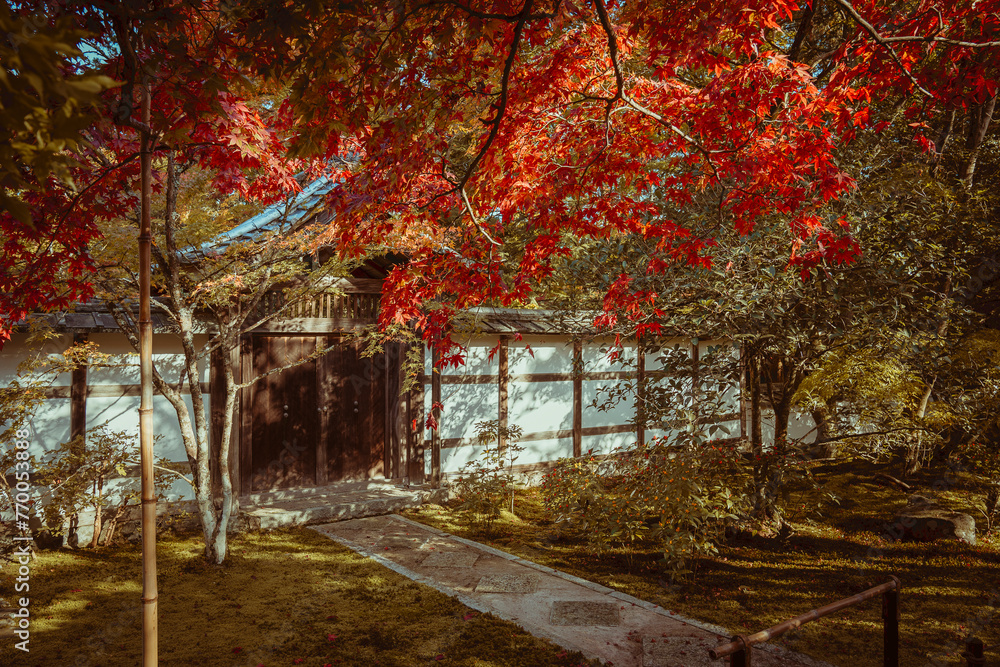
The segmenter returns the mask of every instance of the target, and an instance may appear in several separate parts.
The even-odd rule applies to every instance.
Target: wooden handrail
[[[892,575],[890,581],[852,596],[808,612],[751,635],[734,637],[729,643],[708,650],[711,659],[715,660],[732,654],[731,667],[750,665],[751,646],[777,638],[789,631],[833,613],[863,602],[879,595],[883,595],[884,647],[884,667],[896,667],[898,663],[898,633],[900,580]]]

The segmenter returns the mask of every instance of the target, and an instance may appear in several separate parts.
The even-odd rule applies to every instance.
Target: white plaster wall
[[[490,359],[490,353],[500,340],[496,337],[484,337],[480,336],[456,341],[462,346],[463,350],[456,352],[464,357],[464,363],[456,368],[452,366],[441,370],[446,374],[466,375],[497,374],[499,367],[499,353],[498,349]],[[430,349],[426,349],[424,357],[425,361],[425,373],[431,373],[432,354]]]
[[[515,461],[515,465],[524,465],[548,462],[573,455],[572,438],[549,439],[521,442],[522,451],[518,453],[518,457]]]
[[[713,351],[717,357],[721,355],[720,362],[731,363],[737,361],[739,356],[739,346],[725,341],[714,340],[710,341],[700,341],[699,346],[699,359],[706,359]],[[738,380],[726,383],[723,387],[711,380],[701,383],[703,390],[717,390],[722,392],[722,409],[724,413],[738,413],[740,389]]]
[[[522,434],[573,428],[573,385],[571,380],[562,382],[511,382],[508,389],[508,423],[522,428]]]
[[[584,455],[591,451],[594,454],[608,454],[621,447],[630,447],[635,445],[637,439],[634,431],[603,435],[584,435],[581,439],[581,451]]]
[[[478,421],[497,420],[499,408],[498,384],[441,384],[441,403],[442,403],[440,436],[445,439],[475,437],[475,425]],[[425,390],[425,414],[430,414],[430,390]],[[430,438],[429,431],[426,437]]]
[[[617,359],[612,360],[611,355],[613,349],[614,338],[586,342],[582,347],[582,358],[585,372],[598,372],[635,370],[637,357],[636,350],[633,344],[625,344]]]
[[[42,458],[45,452],[53,450],[70,439],[70,399],[47,399],[41,405],[30,420],[30,427],[32,431],[30,438],[31,444],[30,450],[37,458]]]
[[[43,343],[28,345],[29,334],[14,333],[4,345],[0,353],[0,383],[6,385],[15,379],[20,364],[32,355],[60,355],[72,345],[72,336],[66,335],[60,335]],[[71,374],[66,372],[61,374],[51,374],[35,375],[37,379],[52,383],[52,386],[69,386],[71,382]]]
[[[441,454],[441,465],[442,473],[451,475],[459,473],[466,464],[477,459],[483,453],[483,448],[477,445],[464,445],[462,446],[442,449]],[[431,471],[430,452],[429,447],[425,449],[425,474],[429,475]]]
[[[520,341],[510,340],[509,345],[509,371],[510,375],[553,373],[572,373],[573,345],[571,341],[535,336],[526,336]]]
[[[140,398],[136,396],[125,396],[120,398],[104,397],[87,397],[87,429],[104,426],[111,431],[121,431],[133,434],[138,438],[138,427]],[[158,395],[153,396],[153,428],[155,440],[154,449],[156,457],[162,457],[172,462],[186,462],[187,458],[183,445],[180,428],[175,409],[167,399]],[[191,396],[183,396],[189,411],[194,411]],[[208,405],[209,395],[205,393],[204,398]],[[67,415],[67,433],[69,423]]]
[[[601,389],[608,387],[613,387],[616,382],[612,380],[582,380],[582,427],[585,429],[589,427],[611,426],[627,424],[634,416],[634,396],[630,393],[619,397],[616,403],[607,409],[602,410],[595,406],[593,402],[597,401],[597,405],[603,405],[608,397],[607,392]]]
[[[664,366],[661,357],[661,349],[664,347],[675,347],[683,349],[686,351],[690,349],[691,342],[690,339],[672,339],[654,348],[647,349],[645,352],[645,370],[662,370]],[[684,355],[689,357],[689,351]]]
[[[102,333],[90,335],[90,341],[97,344],[103,353],[113,355],[112,363],[118,366],[110,368],[91,368],[88,372],[88,383],[92,385],[125,384],[139,385],[139,357],[123,334],[111,333]],[[168,382],[175,383],[181,378],[184,371],[183,349],[179,337],[169,334],[153,334],[153,364]],[[199,382],[209,382],[209,364],[207,356],[199,361]],[[207,343],[208,337],[204,335],[197,335],[194,342],[199,348]]]
[[[442,449],[442,472],[452,474],[481,454],[481,448],[472,444],[475,422],[497,418],[499,403],[497,383],[475,385],[442,385],[442,438],[464,438],[468,444]],[[570,380],[558,382],[528,382],[511,380],[508,395],[508,422],[521,427],[524,434],[573,429],[573,386]],[[573,344],[565,337],[525,336],[522,341],[509,341],[509,372],[512,377],[522,375],[572,372]],[[603,387],[613,387],[622,380],[582,380],[582,428],[626,426],[634,416],[634,399],[628,394],[609,410],[600,410],[593,404],[604,400]],[[634,345],[628,345],[621,351],[620,360],[612,361],[608,354],[614,339],[587,342],[582,346],[584,372],[635,371],[636,351]],[[480,337],[464,340],[467,365],[454,369],[444,369],[444,375],[467,375],[498,374],[498,354],[489,360],[489,354],[496,344],[496,337]],[[553,438],[520,443],[525,448],[516,464],[541,463],[572,455],[572,438]],[[584,435],[581,442],[584,454],[590,449],[596,454],[610,453],[617,448],[633,446],[636,441],[635,432],[630,429],[626,432],[602,435]],[[689,405],[691,398],[691,380],[682,378],[680,400]],[[732,437],[739,433],[739,420],[725,423],[732,433],[716,432],[712,438]],[[733,385],[726,393],[734,411],[738,409],[739,388]],[[647,370],[657,370],[662,368],[651,353],[646,355]],[[431,394],[429,381],[425,386],[425,410],[430,410]],[[700,353],[705,354],[717,341],[700,341]],[[678,341],[686,355],[690,352],[690,340]],[[666,431],[646,430],[647,436],[666,435]],[[425,466],[429,473],[430,448],[425,451]],[[430,372],[430,350],[425,353],[426,371]],[[650,382],[667,382],[651,378]]]

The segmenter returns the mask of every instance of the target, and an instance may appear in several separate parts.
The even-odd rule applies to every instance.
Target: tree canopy
[[[747,234],[763,219],[788,228],[787,266],[806,276],[820,267],[849,263],[860,255],[849,212],[830,204],[849,195],[870,166],[843,163],[842,150],[866,135],[892,132],[895,140],[924,152],[929,166],[954,134],[954,122],[970,119],[959,178],[971,188],[995,101],[998,53],[996,2],[748,1],[733,3],[409,0],[346,2],[252,0],[246,2],[78,2],[18,4],[17,14],[87,31],[86,58],[62,60],[64,71],[107,76],[123,84],[98,104],[99,116],[65,152],[84,163],[69,167],[73,181],[28,173],[40,190],[19,187],[35,227],[16,228],[12,211],[3,212],[8,236],[27,249],[5,258],[9,285],[29,280],[40,256],[77,273],[86,269],[86,244],[75,235],[96,217],[127,219],[135,204],[135,91],[145,80],[153,87],[153,129],[161,150],[183,150],[201,165],[215,169],[218,193],[271,201],[298,187],[291,176],[312,160],[342,180],[328,201],[338,214],[318,243],[333,243],[348,257],[386,246],[407,251],[410,263],[391,274],[383,299],[383,321],[418,325],[430,341],[442,341],[455,310],[481,303],[524,304],[580,240],[635,234],[649,243],[644,271],[655,275],[681,263],[709,266],[727,229]],[[625,312],[617,306],[649,300],[624,270],[606,286],[607,325]],[[694,231],[677,212],[705,198],[712,217]],[[4,305],[5,329],[30,307],[46,306],[44,297],[27,302],[20,296]],[[251,110],[244,101],[248,85],[273,95],[268,105]],[[70,275],[74,293],[85,293],[86,277]],[[28,77],[5,59],[8,78]],[[331,159],[350,155],[349,168]]]

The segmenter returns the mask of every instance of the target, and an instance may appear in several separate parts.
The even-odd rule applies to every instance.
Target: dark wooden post
[[[692,380],[692,407],[696,415],[698,407],[700,390],[700,361],[699,338],[693,338],[691,344]]]
[[[746,397],[744,391],[747,387],[747,376],[745,358],[745,348],[741,343],[739,349],[739,367],[740,371],[739,380],[739,402],[740,424],[740,438],[747,437],[747,414],[746,416],[747,404]]]
[[[898,667],[899,659],[899,631],[900,609],[899,601],[900,589],[900,580],[893,575],[891,579],[896,583],[894,588],[883,593],[884,653],[884,667]]]
[[[316,403],[317,435],[315,445],[315,483],[319,486],[326,485],[329,481],[328,442],[330,438],[330,429],[329,406],[332,380],[332,374],[329,364],[329,354],[324,354],[316,359]],[[315,337],[314,342],[314,349],[323,349],[331,343],[330,339],[323,337]]]
[[[420,346],[419,373],[414,390],[408,395],[409,409],[409,421],[407,449],[402,466],[405,484],[422,484],[424,477],[424,460],[426,428],[425,413],[425,385],[429,379],[425,372],[426,347],[421,341]]]
[[[756,454],[762,453],[761,399],[760,378],[760,366],[758,356],[754,353],[747,361],[747,369],[750,389],[751,425],[751,451]]]
[[[963,654],[967,662],[967,667],[984,667],[986,663],[984,655],[984,645],[983,641],[977,638],[969,638],[966,643],[966,650]]]
[[[441,449],[440,427],[441,411],[440,407],[441,401],[441,381],[439,365],[439,355],[436,349],[432,352],[431,382],[432,386],[432,414],[434,418],[435,425],[431,433],[431,483],[434,488],[440,487],[441,477],[440,448]],[[418,464],[423,465],[422,457]]]
[[[643,336],[639,336],[636,343],[637,359],[637,383],[635,413],[636,415],[636,435],[639,446],[645,444],[646,408],[646,384],[645,351]]]
[[[70,435],[72,439],[84,436],[86,431],[86,405],[88,390],[88,366],[83,363],[74,367],[71,374],[71,386],[70,390],[71,408],[71,428]],[[73,345],[84,344],[88,339],[87,333],[78,333],[73,336]]]
[[[254,490],[252,484],[253,417],[253,411],[255,407],[255,395],[257,384],[252,384],[239,390],[239,400],[241,407],[239,415],[240,438],[239,467],[240,488],[244,495],[252,494]],[[253,345],[253,338],[248,334],[241,338],[239,346],[241,383],[246,382],[253,376],[254,370]]]
[[[241,474],[241,453],[242,449],[241,436],[242,432],[240,417],[244,411],[242,402],[243,394],[241,390],[236,391],[234,411],[231,427],[229,458],[230,472],[234,498],[239,498],[244,492]],[[241,352],[239,342],[229,350],[229,363],[233,373],[233,380],[238,385],[243,381]]]
[[[731,639],[742,644],[742,648],[738,651],[732,654],[730,660],[730,667],[751,667],[752,661],[752,648],[744,636],[736,636]]]
[[[573,431],[572,436],[573,456],[578,457],[582,455],[582,378],[583,372],[582,341],[575,340],[573,346]]]
[[[507,337],[501,336],[498,342],[499,350],[498,391],[499,395],[498,402],[498,447],[501,452],[506,450],[506,430],[508,426],[508,403],[509,381],[509,342]]]

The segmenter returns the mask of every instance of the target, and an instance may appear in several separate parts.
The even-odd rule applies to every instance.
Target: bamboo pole
[[[141,398],[139,412],[141,486],[142,586],[143,667],[155,667],[158,661],[157,594],[156,561],[156,502],[153,478],[153,451],[152,330],[150,300],[151,264],[151,134],[148,130],[141,132],[141,208],[139,243],[139,265],[140,309],[139,318]],[[141,103],[143,122],[148,129],[150,122],[150,94],[148,81],[142,86]]]

